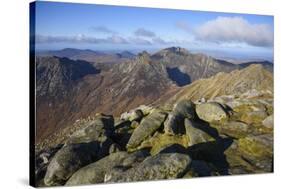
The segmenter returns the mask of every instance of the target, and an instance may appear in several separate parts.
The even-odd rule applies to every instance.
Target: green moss
[[[255,124],[260,123],[265,119],[267,115],[259,112],[248,112],[250,113],[246,113],[241,116],[241,121],[251,124]]]
[[[251,137],[247,137],[245,138],[239,139],[238,143],[239,149],[239,151],[243,153],[244,154],[258,158],[262,158],[264,157],[271,156],[273,152],[272,153],[272,149],[269,148],[258,141]]]
[[[150,138],[150,139],[144,141],[138,148],[129,150],[133,151],[145,148],[151,148],[150,154],[155,155],[165,147],[172,144],[179,144],[185,147],[188,147],[189,139],[187,135],[179,135],[175,136],[159,133]]]

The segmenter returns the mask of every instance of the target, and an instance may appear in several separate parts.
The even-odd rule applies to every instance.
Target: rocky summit
[[[214,70],[222,63],[203,55],[197,56],[184,49],[175,47],[166,49],[151,55],[147,52],[142,52],[128,62],[118,63],[109,70],[97,69],[94,64],[90,64],[76,60],[56,57],[40,57],[37,61],[39,102],[38,125],[44,122],[46,127],[37,127],[39,136],[36,146],[36,164],[35,169],[37,186],[50,186],[124,182],[226,175],[265,173],[273,173],[273,134],[274,128],[273,73],[264,68],[261,64],[238,68],[224,63],[221,71],[215,73],[211,71],[205,75],[198,71],[190,78],[192,83],[181,86],[171,78],[169,71],[171,60],[175,60],[175,65],[184,60],[190,62],[200,60],[202,64],[207,61],[210,70]],[[185,73],[191,68],[185,69],[184,65],[180,70]],[[60,95],[59,88],[68,91]],[[198,67],[197,63],[191,66]],[[198,79],[197,74],[201,75]]]
[[[227,175],[273,172],[273,105],[272,96],[263,92],[257,93],[254,97],[249,91],[238,96],[220,96],[205,102],[182,100],[175,104],[170,110],[165,105],[156,107],[143,106],[131,111],[121,118],[98,114],[89,119],[81,121],[73,125],[71,129],[64,131],[65,139],[61,139],[58,143],[54,142],[44,146],[37,152],[38,162],[36,160],[37,186],[46,186],[69,185],[137,181],[164,179],[189,178],[206,176]],[[177,122],[172,120],[179,119]]]

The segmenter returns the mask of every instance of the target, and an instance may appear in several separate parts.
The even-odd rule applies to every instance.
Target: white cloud
[[[195,34],[196,38],[203,41],[213,42],[220,43],[234,43],[236,42],[241,43],[245,43],[252,46],[258,46],[265,47],[273,45],[273,32],[269,25],[263,24],[252,24],[247,21],[241,17],[219,17],[214,20],[209,21],[203,24],[203,25],[196,29]]]

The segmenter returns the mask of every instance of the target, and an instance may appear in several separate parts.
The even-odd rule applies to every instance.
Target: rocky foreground
[[[153,107],[144,105],[123,114],[119,117],[114,117],[110,115],[99,114],[84,120],[79,120],[71,127],[61,132],[56,133],[56,139],[45,142],[37,147],[36,158],[36,174],[37,186],[73,185],[88,184],[124,182],[197,177],[273,172],[273,95],[271,91],[258,91],[252,90],[240,95],[226,95],[209,99],[202,99],[193,102],[187,99],[181,99],[172,106],[168,105]]]

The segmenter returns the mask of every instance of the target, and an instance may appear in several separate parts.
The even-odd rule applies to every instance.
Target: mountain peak
[[[137,59],[138,61],[142,63],[146,63],[149,64],[151,62],[150,55],[147,51],[142,51],[142,52],[138,54]]]
[[[157,57],[166,57],[174,54],[175,55],[182,55],[186,56],[190,54],[188,50],[184,48],[178,47],[168,47],[170,48],[166,48],[159,51],[152,56]]]
[[[179,47],[171,47],[164,49],[164,50],[175,53],[184,54],[188,54],[189,53],[187,49]]]

